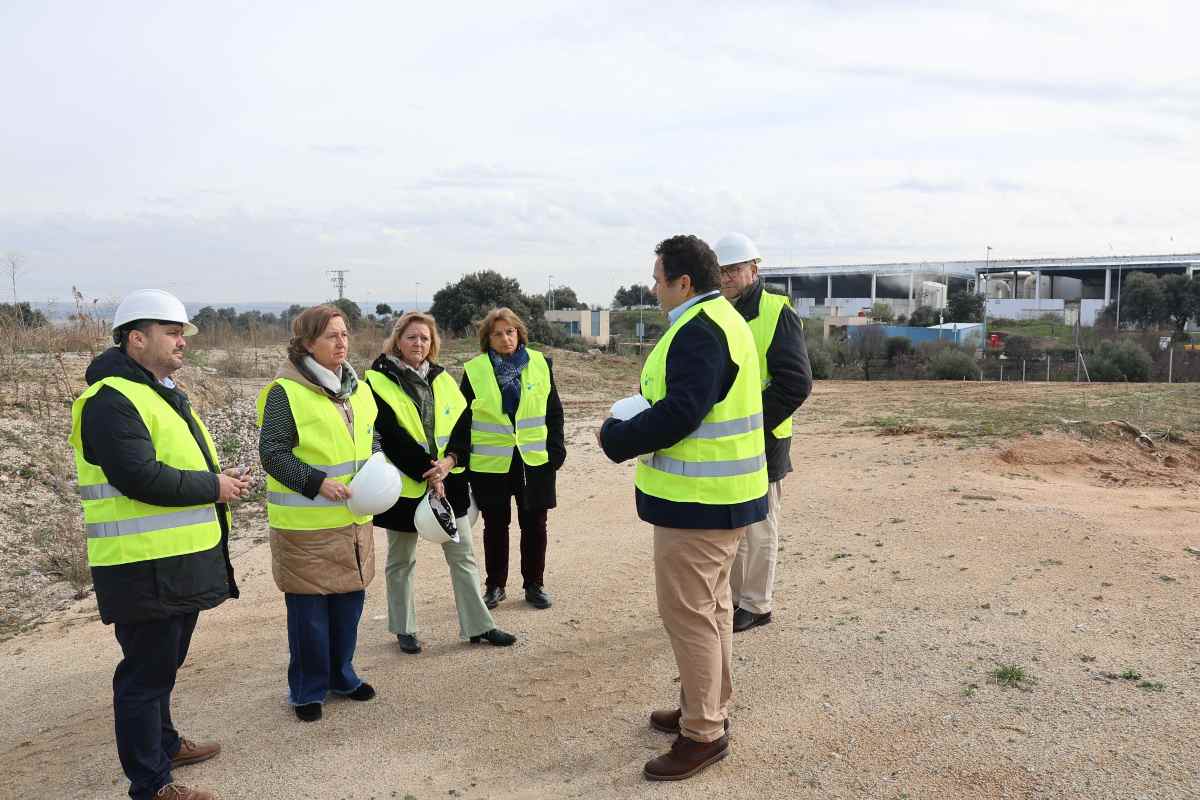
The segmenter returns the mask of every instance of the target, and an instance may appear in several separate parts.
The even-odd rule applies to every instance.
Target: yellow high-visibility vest
[[[348,485],[358,470],[371,456],[377,406],[370,389],[360,382],[349,399],[353,414],[353,438],[347,428],[345,419],[335,400],[291,379],[279,378],[264,387],[257,399],[257,425],[262,426],[267,396],[273,386],[278,385],[285,391],[298,433],[298,444],[291,450],[298,460],[325,473],[328,478]],[[274,528],[285,530],[321,530],[368,522],[373,518],[369,515],[357,516],[350,511],[344,501],[329,500],[319,494],[312,500],[286,486],[267,473],[267,507],[269,524]]]
[[[551,376],[547,362],[540,352],[527,349],[529,360],[521,372],[521,394],[514,423],[502,409],[502,397],[489,355],[485,353],[471,359],[463,366],[475,396],[471,403],[472,417],[471,439],[472,443],[470,469],[482,473],[505,473],[510,469],[513,447],[517,448],[523,462],[531,467],[548,464],[546,412],[550,391]]]
[[[725,397],[711,408],[696,430],[672,446],[640,457],[636,468],[635,483],[642,492],[668,501],[698,503],[709,505],[731,505],[762,498],[768,490],[758,361],[753,336],[746,322],[725,298],[719,298],[694,304],[684,311],[658,342],[646,361],[641,374],[641,393],[652,405],[666,397],[666,368],[668,352],[677,332],[692,318],[703,313],[723,330],[727,341],[731,359],[738,367],[737,377]]]
[[[110,484],[103,470],[85,459],[82,440],[82,416],[86,403],[106,386],[120,392],[134,406],[148,430],[159,462],[179,470],[209,472],[209,466],[186,421],[152,386],[122,378],[108,377],[93,384],[72,404],[72,429],[68,440],[74,449],[87,541],[88,564],[92,567],[106,567],[189,554],[211,549],[220,543],[221,528],[215,503],[186,506],[159,506],[141,502],[126,496]],[[215,446],[207,430],[195,412],[189,409],[202,435],[213,465],[219,469]]]
[[[400,426],[407,432],[435,458],[443,458],[453,428],[467,407],[466,400],[458,386],[448,373],[443,371],[437,375],[431,384],[433,392],[435,409],[434,430],[435,443],[432,449],[428,443],[419,411],[407,392],[384,373],[374,370],[367,370],[364,375],[367,381],[378,396],[391,408]],[[427,490],[427,481],[412,479],[401,470],[402,484],[401,497],[418,498],[423,496]],[[462,473],[466,467],[455,466],[450,472]]]
[[[768,292],[764,289],[760,294],[758,314],[754,319],[748,321],[758,355],[759,371],[763,391],[770,384],[772,377],[767,364],[766,355],[775,333],[779,318],[785,307],[790,307],[789,299],[784,296]],[[787,438],[792,435],[793,425],[791,415],[770,432],[777,439]]]

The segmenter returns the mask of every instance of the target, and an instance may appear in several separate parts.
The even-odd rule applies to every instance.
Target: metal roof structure
[[[1130,270],[1143,269],[1174,269],[1186,272],[1200,270],[1200,253],[1180,254],[1105,256],[1058,258],[996,259],[907,262],[864,264],[760,267],[760,273],[767,277],[844,275],[859,274],[907,274],[911,272],[942,273],[973,278],[976,274],[985,273],[1023,271],[1080,271],[1114,269]]]

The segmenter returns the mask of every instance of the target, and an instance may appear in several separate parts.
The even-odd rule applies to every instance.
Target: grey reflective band
[[[765,454],[744,459],[724,461],[700,462],[686,462],[656,453],[641,457],[643,464],[660,471],[679,476],[693,478],[718,477],[730,477],[754,473],[766,467]]]
[[[747,417],[718,422],[703,423],[686,438],[705,439],[712,439],[748,433],[763,427],[763,418],[761,413]]]
[[[511,455],[513,446],[496,446],[472,444],[472,453],[482,455],[503,457]]]
[[[98,484],[96,485],[82,486],[78,487],[78,492],[82,500],[94,500],[107,499],[125,496],[110,484]]]
[[[533,442],[517,445],[522,453],[530,452],[545,451],[546,449],[546,442],[544,441]]]
[[[357,470],[358,462],[354,461],[349,461],[338,464],[330,465],[321,465],[315,464],[309,465],[312,469],[321,471],[325,473],[327,477],[335,477],[347,475],[353,475]]]
[[[472,431],[502,434],[503,435],[513,435],[513,428],[499,424],[472,420]]]
[[[87,538],[98,538],[156,532],[190,525],[217,522],[215,506],[206,507],[154,515],[126,520],[85,524]]]
[[[450,437],[448,436],[439,436],[435,438],[437,447],[441,448],[447,445],[449,441]]]
[[[546,419],[544,415],[539,417],[534,417],[518,420],[516,423],[516,429],[522,429],[538,427],[543,427],[546,423]]]
[[[344,505],[344,501],[329,500],[319,495],[311,500],[300,494],[280,492],[268,492],[267,496],[268,504],[281,506],[302,507],[334,507]]]

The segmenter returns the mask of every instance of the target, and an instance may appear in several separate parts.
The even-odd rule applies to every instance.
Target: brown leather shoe
[[[650,717],[650,726],[654,729],[661,732],[667,733],[680,734],[680,729],[681,709],[673,710],[660,710],[651,712]],[[730,722],[728,718],[724,722],[724,729],[727,735],[730,730]]]
[[[176,783],[171,783],[160,788],[154,796],[155,800],[220,800],[220,796],[216,792],[199,788],[192,788]]]
[[[222,746],[217,742],[197,742],[181,737],[179,750],[171,759],[171,768],[174,769],[183,766],[199,763],[212,758],[219,754]]]
[[[728,736],[724,735],[711,743],[700,743],[681,735],[676,738],[670,751],[647,762],[644,767],[644,777],[649,780],[662,781],[686,779],[700,772],[710,765],[726,757],[730,750]]]

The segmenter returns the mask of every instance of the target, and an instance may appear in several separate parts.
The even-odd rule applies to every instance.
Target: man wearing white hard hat
[[[161,798],[168,800],[208,800],[217,794],[175,783],[172,770],[217,756],[221,746],[215,742],[194,742],[179,735],[172,724],[170,701],[178,669],[184,661],[199,613],[238,595],[228,548],[230,525],[229,502],[246,495],[250,482],[243,470],[221,470],[211,436],[171,376],[182,366],[187,337],[196,333],[180,300],[163,290],[137,290],[117,307],[112,327],[115,346],[96,357],[85,372],[89,388],[73,403],[70,442],[74,449],[85,525],[88,557],[101,620],[112,625],[123,654],[113,680],[115,726],[118,754],[134,799]]]
[[[754,336],[762,385],[763,425],[769,484],[767,519],[749,526],[740,544],[730,576],[734,605],[733,631],[739,632],[771,622],[773,608],[773,588],[778,549],[778,528],[783,477],[791,471],[790,450],[793,414],[809,395],[813,383],[802,324],[785,295],[768,292],[757,271],[761,258],[754,242],[742,233],[730,233],[720,239],[714,247],[721,273],[721,291],[748,323]]]

